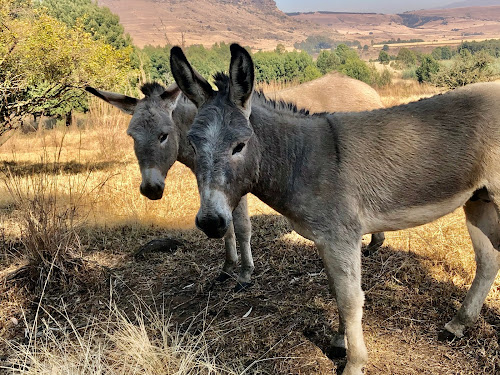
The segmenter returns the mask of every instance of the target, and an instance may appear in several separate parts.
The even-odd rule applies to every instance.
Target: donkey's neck
[[[259,144],[258,148],[261,154],[258,181],[253,185],[252,193],[274,209],[292,219],[296,216],[302,214],[296,209],[298,205],[305,204],[303,191],[306,186],[312,184],[311,180],[318,180],[316,174],[318,170],[311,165],[317,163],[315,156],[316,149],[323,141],[321,137],[329,136],[330,130],[327,117],[323,115],[309,116],[285,113],[267,107],[253,106],[250,120]],[[332,155],[332,160],[337,156]]]
[[[184,97],[180,97],[172,115],[174,122],[178,128],[179,140],[178,153],[177,160],[192,170],[194,170],[194,161],[195,157],[194,152],[187,139],[187,134],[197,112],[196,106]]]

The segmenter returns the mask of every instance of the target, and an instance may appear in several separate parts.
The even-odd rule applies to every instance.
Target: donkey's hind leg
[[[462,337],[464,328],[473,325],[478,317],[485,299],[488,294],[500,267],[500,219],[498,207],[487,194],[486,190],[482,190],[480,195],[475,197],[467,202],[464,208],[468,230],[474,247],[476,263],[476,275],[463,303],[459,310],[453,319],[445,325],[445,329],[439,338],[448,338],[450,333],[457,337]]]
[[[371,240],[364,251],[363,250],[363,255],[365,256],[369,256],[372,254],[382,246],[384,241],[385,241],[385,236],[384,232],[377,232],[379,233],[375,233],[371,234]]]

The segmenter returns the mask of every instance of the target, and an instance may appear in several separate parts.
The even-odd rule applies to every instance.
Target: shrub
[[[396,59],[406,66],[408,66],[407,67],[416,65],[417,61],[417,55],[411,50],[407,48],[401,48],[398,53]]]
[[[454,88],[477,82],[493,80],[494,74],[491,66],[493,59],[487,52],[483,51],[473,55],[468,50],[463,49],[457,57],[453,60],[453,65],[449,68],[442,69],[439,73],[434,76],[433,81],[436,85],[450,88]]]
[[[440,66],[438,62],[433,59],[431,55],[427,55],[423,57],[421,65],[416,69],[416,73],[417,79],[420,83],[425,82],[432,82],[432,76],[440,71]]]
[[[383,50],[381,50],[378,57],[378,61],[383,64],[388,64],[390,60],[390,57],[388,53]]]
[[[326,74],[326,73],[336,69],[340,64],[340,60],[339,56],[335,53],[334,53],[330,51],[324,50],[322,51],[321,51],[317,59],[316,64],[317,67],[322,74]]]

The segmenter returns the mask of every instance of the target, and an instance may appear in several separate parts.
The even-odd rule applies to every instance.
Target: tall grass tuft
[[[81,245],[79,232],[88,214],[89,200],[96,199],[100,190],[106,181],[101,182],[94,186],[89,186],[91,171],[79,174],[67,174],[63,170],[65,164],[59,162],[57,157],[51,161],[45,151],[40,164],[28,164],[22,168],[11,169],[8,165],[4,175],[3,180],[14,206],[20,235],[20,241],[23,245],[22,254],[27,264],[9,278],[26,278],[39,286],[45,285],[49,279],[64,288],[74,276],[80,277],[82,269],[86,267],[81,257]]]
[[[165,315],[165,311],[157,312],[137,307],[134,315],[130,317],[112,304],[106,317],[89,319],[85,325],[79,325],[64,312],[60,312],[62,319],[49,314],[42,325],[29,335],[33,338],[28,344],[10,342],[11,354],[4,369],[10,374],[29,375],[103,375],[133,374],[150,375],[220,375],[234,375],[236,371],[220,363],[214,355],[209,354],[209,346],[213,341],[207,338],[206,330],[194,334],[189,330],[180,333]]]

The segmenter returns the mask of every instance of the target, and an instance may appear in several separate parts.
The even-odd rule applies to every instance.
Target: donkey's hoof
[[[438,335],[438,340],[443,341],[452,341],[458,337],[444,328]]]
[[[235,287],[234,290],[236,293],[244,291],[251,287],[253,284],[250,282],[238,282]]]
[[[216,282],[221,283],[225,282],[226,281],[231,278],[231,275],[223,271],[219,274],[219,275],[215,280]]]
[[[369,257],[373,255],[378,249],[379,248],[373,248],[369,246],[366,246],[362,251],[362,255],[365,257]]]
[[[332,346],[330,347],[329,347],[326,354],[328,358],[333,359],[345,358],[347,354],[346,348],[342,347]]]

